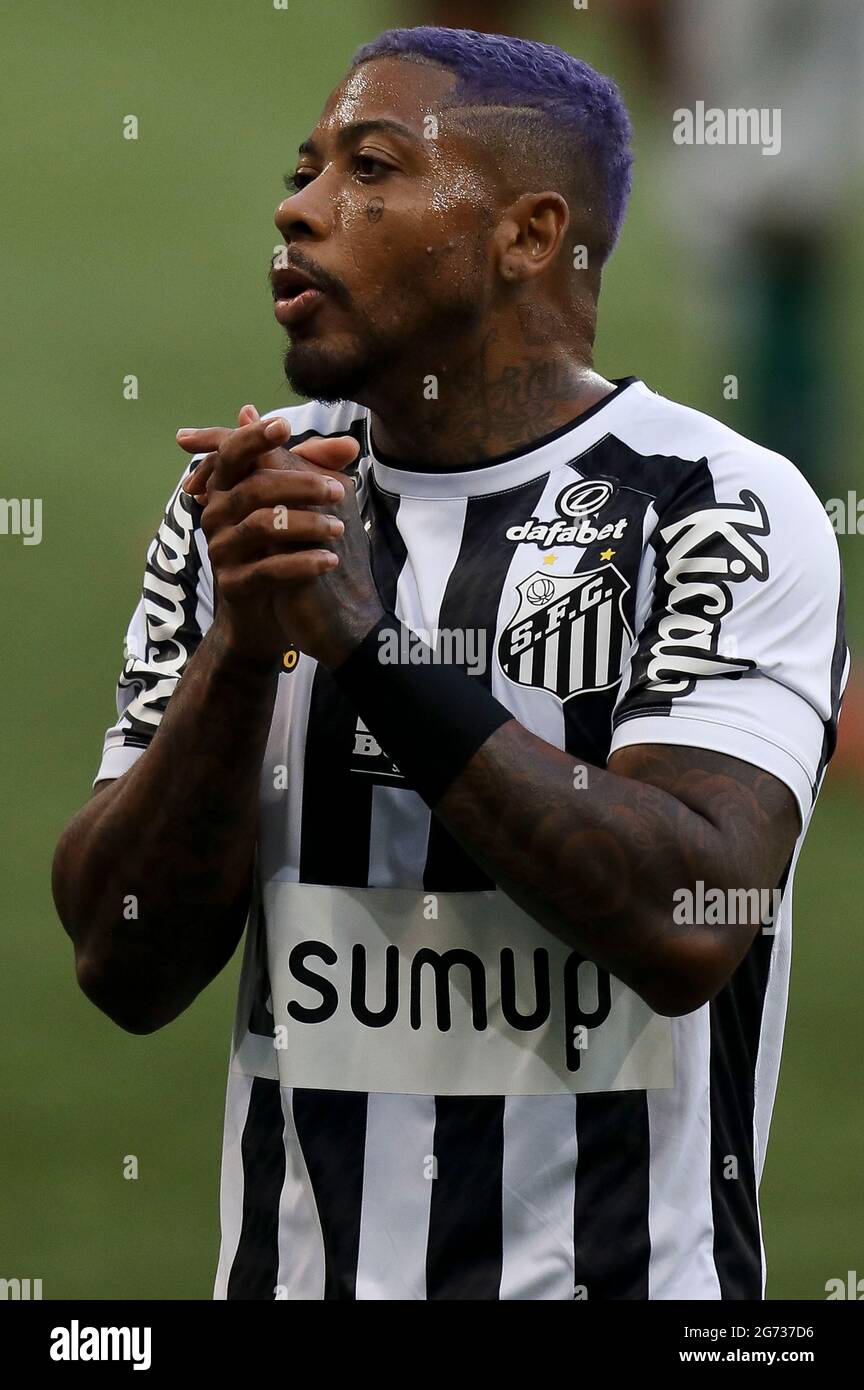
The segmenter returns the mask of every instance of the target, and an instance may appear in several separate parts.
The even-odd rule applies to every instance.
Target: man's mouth
[[[310,316],[324,300],[325,293],[306,272],[290,267],[273,270],[271,276],[274,299],[274,314],[278,322],[286,327],[293,327]]]

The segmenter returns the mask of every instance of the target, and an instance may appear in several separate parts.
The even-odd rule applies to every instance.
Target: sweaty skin
[[[275,219],[286,244],[285,266],[273,272],[277,319],[284,317],[292,272],[324,291],[291,329],[285,374],[300,393],[325,399],[351,399],[370,406],[375,447],[418,468],[458,468],[515,449],[574,419],[613,389],[591,366],[600,265],[573,271],[573,244],[585,238],[584,213],[553,190],[529,191],[443,107],[455,78],[441,68],[382,58],[353,71],[333,94],[297,161],[297,191],[280,203]],[[259,774],[273,709],[279,658],[288,642],[334,670],[382,616],[353,487],[337,477],[357,452],[353,439],[310,441],[291,451],[285,421],[265,424],[246,406],[236,430],[185,431],[177,438],[187,452],[209,454],[186,484],[198,498],[219,598],[213,626],[189,662],[152,743],[127,774],[98,788],[61,837],[54,864],[54,898],[74,949],[81,988],[111,1017],[131,1031],[151,1032],[181,1012],[231,957],[245,923],[257,831]],[[588,767],[586,788],[574,788],[572,758],[527,732],[514,718],[489,737],[436,805],[434,812],[492,878],[536,919],[637,990],[655,1010],[686,1013],[715,995],[744,956],[759,925],[684,929],[671,923],[674,888],[702,879],[707,887],[773,888],[783,876],[800,827],[794,797],[782,783],[745,762],[697,749],[644,746],[619,751],[606,769]],[[138,919],[126,921],[122,903],[129,893],[138,897]],[[351,832],[334,820],[333,836]]]
[[[593,370],[592,353],[600,264],[574,271],[573,248],[588,238],[582,219],[554,189],[525,194],[507,162],[476,144],[458,113],[445,107],[455,76],[441,68],[383,58],[359,67],[331,96],[317,127],[303,143],[289,184],[297,190],[277,207],[275,223],[287,244],[287,259],[333,286],[313,316],[292,330],[285,371],[299,393],[323,399],[346,398],[369,404],[374,414],[374,439],[379,450],[420,467],[453,468],[519,447],[571,420],[611,391],[611,384]],[[368,218],[371,198],[381,199],[381,217]],[[533,332],[524,328],[526,307],[533,316]]]

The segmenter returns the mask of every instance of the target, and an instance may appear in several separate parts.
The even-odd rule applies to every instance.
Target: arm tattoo
[[[647,972],[665,968],[671,953],[693,957],[694,969],[714,969],[727,976],[749,948],[758,925],[677,927],[672,920],[673,893],[698,881],[719,889],[776,887],[787,867],[799,828],[797,807],[791,792],[775,778],[751,765],[712,751],[657,745],[623,749],[613,756],[609,770],[588,766],[586,784],[574,778],[574,760],[510,721],[495,732],[435,806],[435,814],[497,883],[535,918],[592,959],[637,988]]]

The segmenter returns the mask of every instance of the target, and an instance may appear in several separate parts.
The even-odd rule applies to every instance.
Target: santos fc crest
[[[624,616],[623,599],[630,586],[614,565],[568,576],[549,575],[536,571],[517,585],[519,602],[513,618],[504,629],[498,642],[498,659],[505,676],[520,685],[546,689],[563,703],[578,694],[607,689],[618,683],[634,636]]]

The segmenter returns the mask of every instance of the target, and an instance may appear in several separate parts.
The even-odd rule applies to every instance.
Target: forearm
[[[494,732],[436,804],[435,813],[472,857],[527,912],[578,951],[625,982],[661,1012],[686,1012],[690,998],[699,1001],[728,959],[730,937],[709,926],[676,925],[673,915],[675,890],[692,886],[698,877],[713,887],[735,882],[735,857],[718,828],[667,790],[582,763],[533,736],[514,720]],[[749,928],[741,928],[740,955],[753,937]]]
[[[691,889],[700,878],[707,887],[773,888],[783,868],[783,849],[754,856],[754,843],[770,842],[772,817],[787,816],[789,795],[778,783],[774,792],[759,786],[760,770],[710,752],[696,752],[701,768],[693,767],[693,750],[676,749],[626,750],[615,771],[585,765],[528,732],[474,679],[456,668],[422,662],[394,664],[384,660],[387,617],[334,673],[371,731],[466,851],[526,911],[573,947],[630,985],[661,1012],[686,1012],[714,994],[749,948],[756,923],[727,926],[677,924],[674,915],[676,890]]]
[[[216,626],[210,630],[183,675],[150,747],[124,776],[92,798],[64,831],[54,861],[54,892],[60,917],[75,946],[79,979],[89,998],[132,1031],[147,1031],[175,1017],[218,972],[233,953],[245,924],[257,829],[259,776],[275,699],[277,668],[233,657]]]

